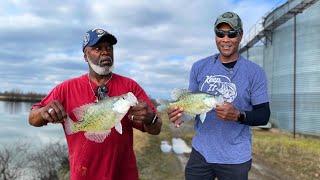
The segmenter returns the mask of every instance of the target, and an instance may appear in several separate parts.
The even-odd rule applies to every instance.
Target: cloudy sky
[[[0,2],[0,38],[1,42],[0,55],[0,91],[18,89],[24,92],[34,92],[45,93],[62,81],[72,77],[78,76],[87,72],[87,65],[84,60],[81,48],[83,35],[89,29],[97,27],[103,28],[116,36],[119,41],[114,48],[115,58],[115,72],[132,78],[138,82],[152,98],[169,98],[172,88],[187,88],[189,71],[193,62],[217,52],[214,40],[213,24],[217,16],[226,11],[233,11],[239,14],[243,21],[245,34],[260,19],[275,6],[281,4],[282,0],[201,0],[197,1],[191,0],[162,0],[158,1],[144,0],[135,1],[123,0],[110,1],[82,0],[48,1],[44,0],[13,0]]]

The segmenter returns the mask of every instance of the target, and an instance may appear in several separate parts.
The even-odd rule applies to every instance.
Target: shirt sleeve
[[[253,81],[251,91],[251,97],[252,105],[255,105],[263,103],[269,102],[267,87],[267,79],[265,73],[262,69],[261,69],[257,71],[257,72],[253,77]]]
[[[199,90],[199,88],[197,80],[197,76],[195,64],[193,64],[193,65],[190,72],[189,79],[189,91],[194,92],[200,91]]]
[[[59,94],[59,89],[60,89],[58,85],[57,87],[56,87],[50,91],[50,93],[46,96],[39,102],[34,104],[35,105],[32,105],[31,109],[37,109],[45,106],[50,102],[54,100],[58,100],[62,99],[58,97],[60,97]]]

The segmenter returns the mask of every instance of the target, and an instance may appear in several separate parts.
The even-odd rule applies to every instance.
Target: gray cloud
[[[189,71],[193,62],[217,52],[214,41],[213,24],[216,17],[223,12],[231,10],[237,12],[243,18],[245,33],[262,16],[271,8],[275,1],[256,1],[252,0],[234,1],[215,1],[211,0],[203,1],[180,0],[176,1],[149,1],[129,2],[124,0],[100,2],[96,0],[88,1],[81,0],[53,1],[29,0],[31,1],[13,1],[0,3],[0,38],[2,43],[0,51],[0,91],[20,88],[25,91],[47,92],[59,82],[86,72],[87,66],[83,60],[81,48],[83,34],[90,28],[101,27],[113,33],[118,39],[118,43],[115,47],[115,58],[116,72],[134,79],[153,97],[169,97],[171,90],[176,87],[187,88]]]

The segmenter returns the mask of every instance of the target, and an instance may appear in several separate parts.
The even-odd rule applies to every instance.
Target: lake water
[[[29,111],[33,103],[25,102],[16,102],[0,101],[0,144],[10,144],[15,143],[21,141],[26,142],[30,142],[33,144],[41,144],[50,142],[65,141],[64,133],[61,125],[57,124],[48,124],[47,126],[39,127],[34,127],[29,125],[28,121]]]

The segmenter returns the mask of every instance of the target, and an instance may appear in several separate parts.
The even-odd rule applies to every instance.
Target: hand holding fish
[[[132,107],[131,108],[129,112],[128,116],[132,121],[145,124],[146,125],[150,125],[152,121],[155,116],[155,114],[152,110],[151,107],[148,106],[146,102],[139,101],[138,104]]]
[[[54,123],[60,123],[64,121],[67,117],[67,115],[63,107],[59,101],[55,100],[51,102],[44,107],[42,108],[41,115],[42,119],[47,122]]]
[[[180,127],[180,126],[183,122],[182,118],[181,118],[182,116],[183,108],[173,107],[171,108],[169,108],[168,111],[169,120],[173,123],[174,123],[175,127]]]
[[[215,96],[207,93],[201,92],[190,92],[184,89],[175,89],[172,93],[172,99],[175,101],[169,102],[164,101],[158,103],[162,104],[157,108],[161,115],[161,119],[165,120],[167,119],[174,123],[175,127],[179,127],[183,122],[188,120],[195,119],[196,115],[199,115],[199,118],[202,123],[206,120],[206,113],[214,109],[217,105],[222,104],[224,100],[222,96]]]
[[[216,113],[218,117],[219,118],[223,120],[236,121],[237,121],[238,117],[240,113],[240,111],[234,107],[231,103],[225,102],[225,103],[221,105],[217,105],[216,110],[215,108],[216,112]]]

